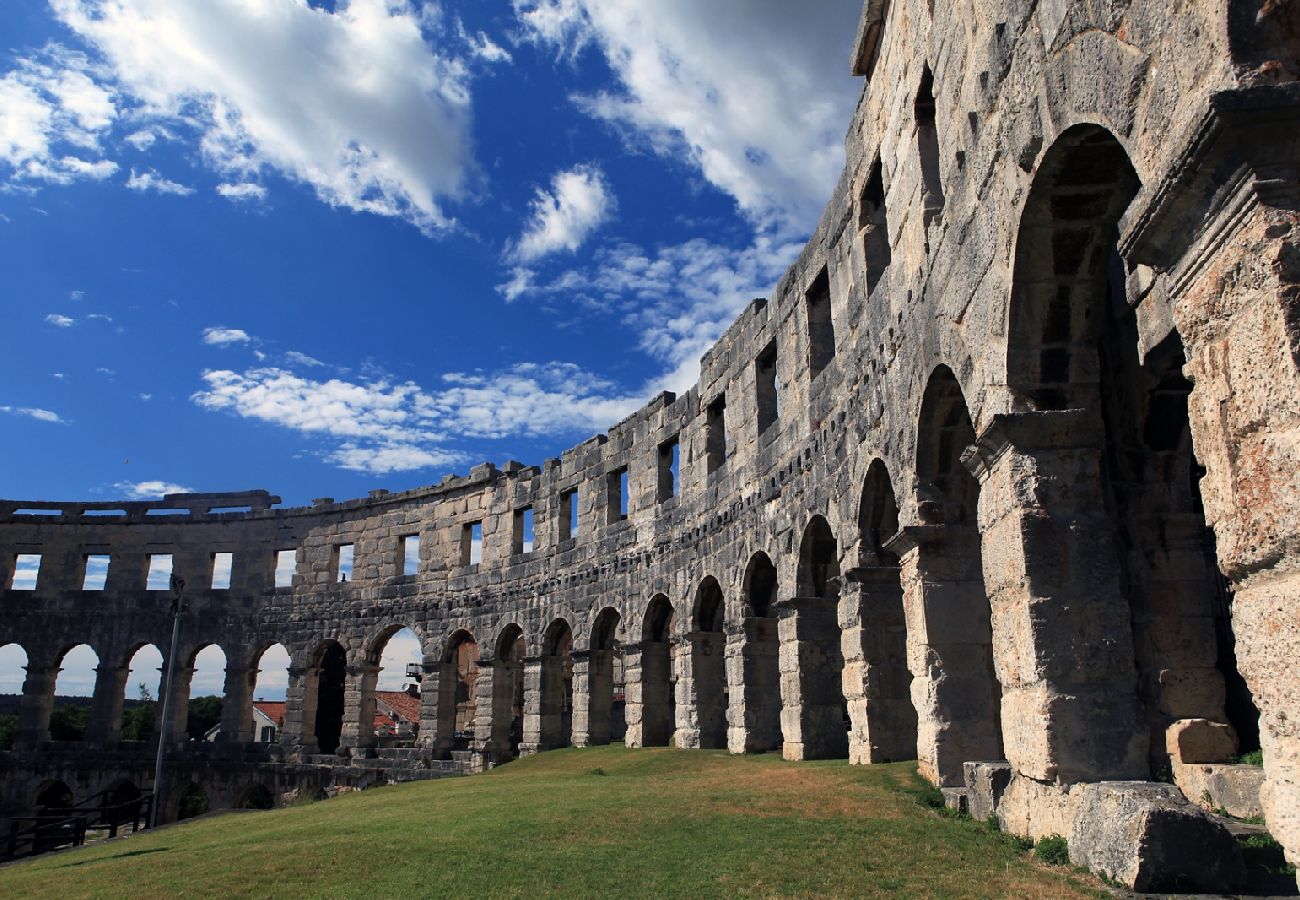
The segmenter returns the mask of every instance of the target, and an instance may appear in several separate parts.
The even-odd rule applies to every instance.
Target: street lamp
[[[172,574],[170,578],[170,588],[173,595],[173,625],[170,650],[163,691],[154,778],[154,794],[151,812],[151,828],[156,827],[159,822],[162,791],[162,775],[164,755],[168,733],[168,717],[178,645],[181,617],[184,610],[184,580]]]

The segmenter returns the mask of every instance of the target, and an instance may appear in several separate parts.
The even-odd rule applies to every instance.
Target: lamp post
[[[162,776],[164,755],[168,736],[168,717],[178,645],[181,617],[184,610],[184,580],[173,574],[170,578],[170,587],[173,594],[173,625],[170,650],[163,691],[154,777],[154,793],[150,828],[156,827],[159,822],[162,792]]]

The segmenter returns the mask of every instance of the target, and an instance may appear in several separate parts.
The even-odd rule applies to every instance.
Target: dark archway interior
[[[35,803],[38,815],[46,815],[61,812],[72,808],[74,804],[74,798],[71,790],[63,781],[53,781],[41,787],[35,798]]]
[[[651,601],[644,620],[640,662],[642,673],[642,743],[647,746],[666,746],[674,733],[676,718],[675,685],[672,668],[671,645],[674,623],[674,608],[665,596],[657,595]]]
[[[346,676],[346,656],[341,646],[334,642],[329,642],[322,653],[317,684],[317,702],[314,732],[317,747],[322,754],[334,753],[339,747],[342,725]]]
[[[899,527],[898,507],[890,478],[883,462],[877,458],[870,466],[864,482],[859,506],[858,523],[862,563],[881,566],[898,566],[897,556],[884,548],[884,544],[898,533]]]
[[[805,530],[800,547],[798,574],[798,591],[801,596],[828,599],[834,599],[839,593],[838,578],[840,573],[838,559],[838,548],[836,540],[826,520],[820,516],[815,516]]]

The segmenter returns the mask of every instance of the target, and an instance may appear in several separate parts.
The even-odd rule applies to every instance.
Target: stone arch
[[[524,630],[514,621],[502,627],[495,641],[490,666],[491,677],[490,714],[478,725],[475,739],[482,753],[493,762],[501,762],[518,756],[523,737],[525,706],[525,672],[528,653]]]
[[[204,741],[221,721],[225,695],[225,684],[228,667],[228,658],[223,648],[214,641],[207,641],[198,645],[185,657],[186,665],[176,667],[173,684],[171,734],[176,740]],[[220,676],[216,675],[219,654]]]
[[[176,811],[175,820],[180,821],[202,815],[211,809],[211,802],[208,794],[198,782],[191,781],[178,793],[176,804]]]
[[[72,790],[64,781],[56,779],[49,779],[40,783],[33,794],[32,805],[35,815],[40,816],[58,815],[72,809],[75,804],[75,798]]]
[[[235,804],[236,809],[267,810],[274,808],[275,800],[272,790],[262,783],[256,782],[243,788],[237,796]]]
[[[383,691],[387,705],[399,710],[406,701],[400,694],[419,694],[419,686],[423,677],[422,666],[425,654],[423,637],[418,630],[404,623],[394,622],[386,625],[363,645],[360,664],[355,667],[357,709],[348,715],[355,718],[356,746],[369,747],[382,743],[408,742],[419,737],[420,722],[401,721],[396,723],[379,715],[379,700]],[[404,635],[415,641],[414,650],[403,653],[397,643]],[[410,663],[420,668],[420,674],[415,679],[407,674]]]
[[[305,678],[303,704],[303,739],[307,748],[323,754],[334,754],[340,747],[342,735],[348,663],[346,651],[336,639],[324,639],[312,650]]]
[[[87,738],[95,693],[99,685],[100,657],[90,644],[68,642],[56,656],[56,674],[50,685],[48,698],[43,701],[46,705],[49,739],[55,741],[82,741]],[[91,698],[88,703],[79,698]],[[43,698],[32,698],[40,703]]]
[[[680,656],[677,686],[677,732],[678,746],[687,749],[727,747],[727,718],[729,699],[725,668],[725,598],[718,580],[711,574],[700,579],[691,607],[690,630],[686,635],[685,652]]]
[[[741,583],[740,641],[734,650],[729,647],[728,655],[739,656],[740,665],[729,667],[730,727],[728,731],[728,747],[733,752],[762,752],[778,749],[782,743],[778,620],[779,577],[776,567],[766,552],[759,550],[753,553],[744,571]]]
[[[142,640],[131,644],[123,661],[126,670],[120,692],[116,693],[113,714],[116,732],[123,741],[149,741],[157,735],[157,719],[166,659],[157,644]]]
[[[19,642],[13,641],[0,644],[0,693],[21,696],[26,682],[29,659],[26,649]],[[0,736],[0,751],[12,750],[19,741],[18,721],[14,721],[14,726],[9,729],[6,735]]]
[[[540,655],[528,661],[525,677],[525,698],[524,733],[519,752],[527,754],[570,745],[573,733],[573,632],[568,620],[557,616],[544,630],[539,643]]]
[[[244,703],[239,724],[241,739],[260,743],[270,743],[282,740],[285,733],[286,710],[291,664],[290,656],[284,643],[276,641],[262,641],[251,656],[247,672],[248,691],[244,696]],[[256,705],[270,721],[270,725],[253,713]],[[249,729],[245,738],[242,730]]]
[[[932,371],[925,388],[918,417],[915,470],[917,525],[902,528],[898,537],[884,546],[900,557],[912,697],[918,716],[917,751],[920,773],[934,783],[950,787],[964,783],[963,761],[1002,759],[1001,692],[993,664],[990,603],[985,588],[977,515],[980,484],[962,463],[963,455],[974,440],[974,430],[962,390],[950,367],[940,364]]]
[[[665,746],[671,741],[676,719],[672,650],[675,615],[674,607],[665,594],[659,593],[651,598],[641,619],[641,641],[628,649],[627,667],[626,743],[628,747]]]
[[[603,606],[596,614],[589,629],[588,648],[584,653],[575,654],[575,700],[574,743],[579,746],[600,745],[623,739],[625,731],[625,681],[623,644],[619,637],[622,630],[622,616],[614,606]]]
[[[801,540],[796,575],[796,590],[799,596],[833,601],[839,593],[839,574],[838,545],[828,522],[822,515],[814,515],[805,528]]]
[[[917,715],[911,699],[911,675],[907,668],[906,627],[898,556],[885,546],[899,531],[899,511],[891,477],[882,459],[874,457],[863,478],[857,513],[857,566],[844,574],[840,604],[840,621],[845,624],[841,643],[844,660],[843,687],[849,715],[849,758],[852,763],[873,763],[915,758],[916,752]]]
[[[435,715],[437,724],[432,740],[435,751],[444,756],[453,751],[467,750],[474,736],[478,713],[477,683],[480,673],[480,647],[472,632],[466,627],[455,629],[446,639],[437,665],[438,681],[436,688],[437,702]],[[426,685],[425,691],[433,690],[434,685]]]

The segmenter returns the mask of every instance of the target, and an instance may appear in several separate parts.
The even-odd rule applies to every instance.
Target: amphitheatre
[[[215,643],[228,659],[218,739],[186,742],[184,714],[170,719],[162,820],[175,819],[183,786],[198,785],[214,809],[239,806],[254,788],[277,798],[472,772],[570,744],[711,748],[864,764],[910,760],[950,801],[1018,836],[1066,836],[1072,861],[1128,885],[1192,858],[1210,890],[1231,866],[1232,842],[1212,809],[1260,817],[1292,863],[1300,861],[1300,69],[1300,12],[1269,0],[982,3],[867,0],[848,52],[863,91],[845,139],[847,163],[811,241],[766,299],[754,300],[703,358],[699,383],[682,395],[664,393],[614,427],[539,465],[486,463],[427,488],[283,509],[268,491],[170,495],[158,502],[0,502],[0,644],[19,643],[29,658],[12,750],[0,754],[0,816],[31,816],[44,789],[57,781],[79,801],[123,786],[153,787],[154,745],[121,738],[128,661],[140,646],[170,647],[173,592],[145,589],[151,557],[168,556],[187,603],[169,702],[183,710],[197,653]],[[418,732],[401,743],[374,734],[377,672],[386,641],[409,627],[423,648]],[[83,643],[100,659],[84,741],[51,741],[49,725],[62,658]],[[280,643],[291,657],[284,726],[273,744],[253,740],[253,687],[264,650]],[[19,557],[40,559],[34,590],[11,589]],[[101,590],[85,590],[89,557],[110,558]],[[215,555],[232,554],[229,585],[212,587]],[[292,552],[292,580],[276,583],[277,558]],[[1263,769],[1233,763],[1259,748]]]

